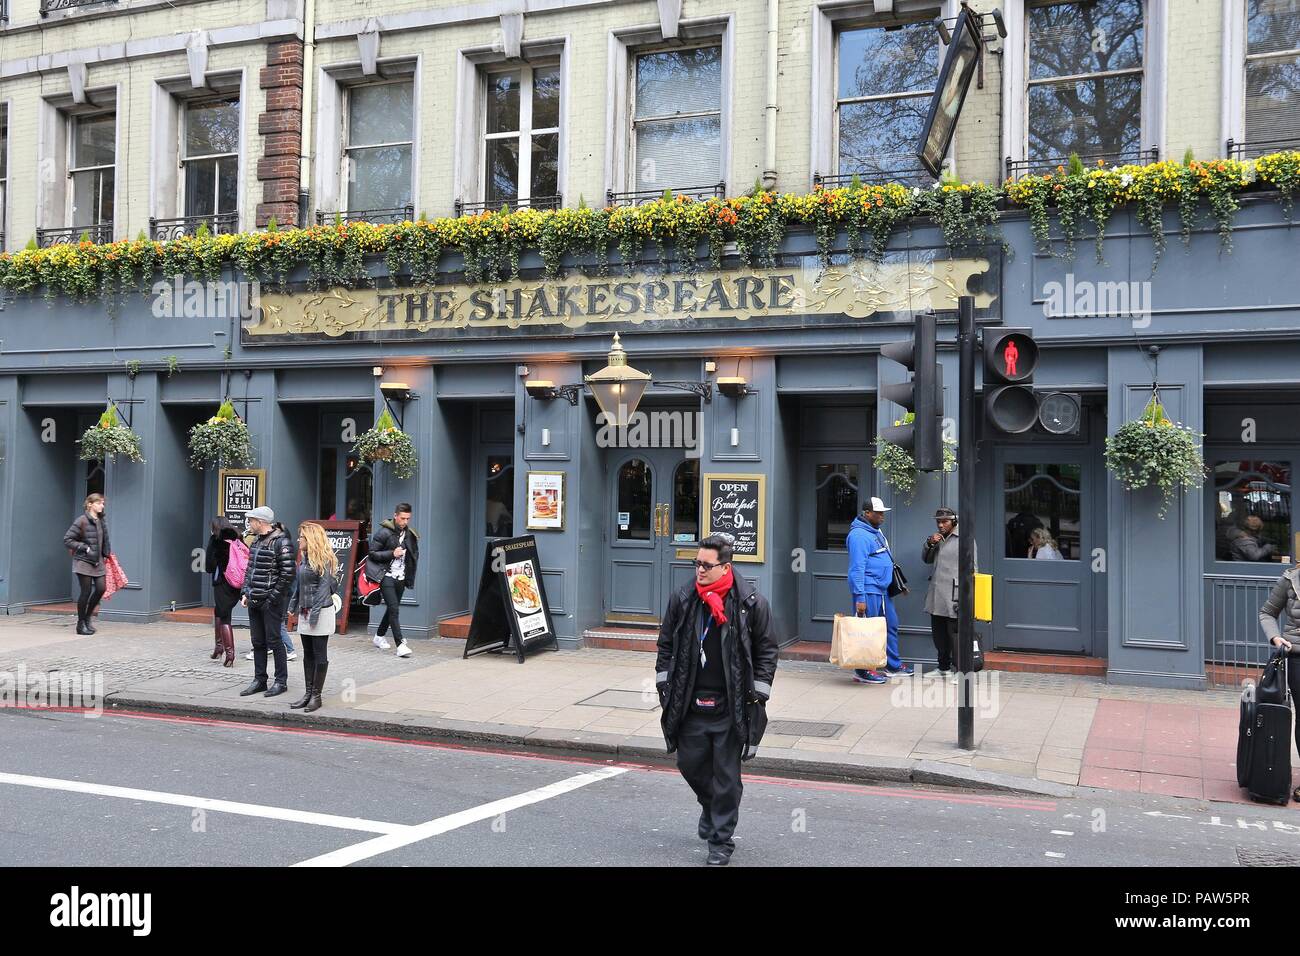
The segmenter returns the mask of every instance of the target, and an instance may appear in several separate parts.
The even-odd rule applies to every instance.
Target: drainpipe
[[[300,149],[299,225],[310,226],[311,206],[311,181],[314,153],[313,131],[314,103],[313,99],[316,5],[316,0],[304,0],[304,37],[301,134]]]
[[[767,104],[765,108],[766,133],[765,140],[765,166],[762,177],[762,185],[768,189],[774,188],[777,182],[776,151],[777,118],[778,50],[779,0],[767,0]]]

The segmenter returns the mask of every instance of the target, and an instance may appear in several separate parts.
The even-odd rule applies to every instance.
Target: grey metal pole
[[[959,379],[959,440],[958,457],[959,477],[958,512],[959,518],[958,657],[957,664],[960,674],[958,706],[958,747],[965,750],[974,750],[974,679],[973,668],[974,620],[975,478],[976,450],[975,423],[975,332],[973,296],[960,296],[958,302],[960,360]]]

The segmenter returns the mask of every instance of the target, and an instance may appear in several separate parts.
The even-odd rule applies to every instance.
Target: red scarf
[[[731,567],[728,567],[722,576],[712,584],[702,585],[696,580],[696,586],[697,594],[708,607],[715,622],[720,625],[727,621],[724,609],[724,598],[733,586],[734,579]]]

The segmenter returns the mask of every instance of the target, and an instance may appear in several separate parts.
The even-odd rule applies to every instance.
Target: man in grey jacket
[[[924,604],[924,611],[930,615],[932,636],[937,655],[939,672],[950,674],[950,679],[956,679],[956,652],[958,632],[957,616],[959,577],[957,514],[952,509],[940,507],[935,514],[937,532],[925,540],[922,555],[924,562],[934,566]]]

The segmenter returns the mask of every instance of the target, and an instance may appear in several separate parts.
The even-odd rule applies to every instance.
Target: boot
[[[91,610],[86,615],[84,621],[84,625],[88,634],[92,635],[95,634],[97,629],[93,625],[93,617],[96,612],[95,610]]]
[[[211,660],[215,660],[222,655],[224,651],[223,630],[223,625],[214,619],[214,649],[210,657]]]
[[[316,665],[314,678],[312,682],[312,694],[310,700],[303,709],[304,713],[312,712],[321,708],[322,704],[321,696],[328,668],[327,662]]]
[[[235,655],[235,647],[232,626],[229,624],[222,624],[220,627],[220,632],[225,658],[223,662],[223,666],[228,668],[233,666]]]
[[[94,632],[87,623],[85,618],[79,614],[78,617],[76,629],[76,634],[82,636],[91,636]]]
[[[314,666],[304,661],[303,669],[304,673],[305,691],[302,698],[289,704],[290,709],[301,709],[306,707],[311,701],[313,694],[313,688]]]

